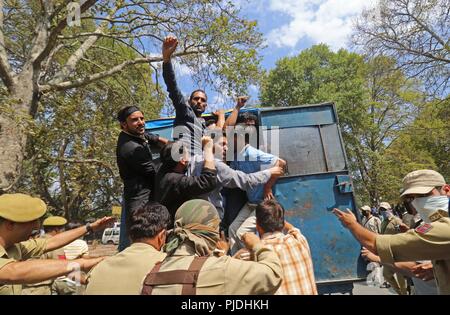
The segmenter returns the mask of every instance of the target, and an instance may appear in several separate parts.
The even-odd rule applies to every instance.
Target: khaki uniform
[[[378,217],[372,216],[371,215],[368,219],[365,217],[363,217],[362,222],[361,222],[364,227],[369,230],[375,233],[379,234],[381,230],[381,221]]]
[[[275,252],[266,247],[261,247],[256,250],[255,255],[256,261],[245,261],[236,259],[229,256],[215,257],[208,258],[200,270],[196,287],[196,295],[249,295],[274,294],[281,284],[283,274],[280,261]],[[171,257],[166,258],[159,271],[162,272],[173,270],[187,270],[193,260],[195,251],[190,245],[182,244]],[[152,295],[181,295],[182,285],[176,284],[174,285],[166,285],[156,286],[153,288]]]
[[[51,294],[54,295],[82,295],[85,289],[85,285],[79,285],[78,287],[76,282],[66,277],[60,277],[56,279],[52,282],[51,289]],[[85,273],[81,271],[81,276],[85,275]]]
[[[90,295],[106,294],[109,295],[137,295],[141,293],[143,280],[157,262],[164,260],[167,254],[157,251],[153,246],[143,243],[133,243],[132,245],[114,256],[108,258],[101,262],[92,270],[88,276],[88,283],[85,294]]]
[[[51,287],[54,280],[50,279],[45,281],[33,284],[24,284],[22,290],[22,295],[51,295]],[[57,249],[46,253],[39,257],[39,259],[60,259],[60,256],[64,256],[64,251],[61,249]],[[45,234],[39,238],[42,239],[48,239],[52,237],[51,235]]]
[[[396,234],[400,232],[399,225],[403,223],[401,219],[395,216],[392,216],[382,222],[381,225],[381,233],[379,234],[387,234],[391,235],[392,234]]]
[[[435,216],[432,223],[422,225],[413,230],[410,230],[405,233],[394,235],[381,235],[377,236],[376,241],[377,250],[382,262],[393,264],[394,262],[432,260],[435,277],[439,290],[439,294],[450,294],[450,219],[444,216],[449,214],[440,214]]]
[[[44,254],[47,244],[47,239],[34,239],[15,244],[6,250],[0,245],[0,269],[6,265],[10,263],[18,261],[22,261],[33,258],[37,258]],[[0,295],[20,295],[22,292],[22,284],[0,284]]]
[[[415,216],[411,214],[407,213],[404,213],[402,217],[402,222],[408,226],[410,228],[414,228],[415,226]]]
[[[383,266],[383,276],[385,279],[399,295],[407,295],[408,291],[407,289],[408,285],[407,280],[404,276],[398,273],[392,268],[388,266]],[[391,216],[383,221],[381,225],[381,234],[386,235],[391,235],[400,233],[399,224],[403,223],[401,219],[395,216]]]

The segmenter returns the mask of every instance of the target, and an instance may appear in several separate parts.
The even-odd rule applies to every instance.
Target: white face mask
[[[429,216],[438,210],[443,210],[448,212],[449,200],[447,196],[427,196],[423,197],[417,198],[412,201],[412,204],[417,211],[420,215],[424,222],[429,223],[431,222]]]

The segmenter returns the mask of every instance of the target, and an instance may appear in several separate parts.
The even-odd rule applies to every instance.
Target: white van
[[[102,238],[102,244],[119,244],[120,232],[120,228],[106,228],[103,233]]]

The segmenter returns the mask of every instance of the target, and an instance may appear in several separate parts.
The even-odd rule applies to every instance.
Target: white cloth
[[[74,241],[63,247],[64,252],[66,257],[66,259],[71,260],[79,258],[84,255],[88,255],[89,253],[88,246],[87,242],[81,239],[78,239]]]
[[[233,256],[239,249],[246,247],[245,246],[241,239],[242,235],[248,232],[256,233],[256,221],[255,210],[257,205],[255,204],[246,203],[230,226],[229,228],[230,246],[230,251]]]

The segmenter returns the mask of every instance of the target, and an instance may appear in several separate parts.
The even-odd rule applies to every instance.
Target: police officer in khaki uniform
[[[378,209],[383,218],[383,222],[381,224],[380,234],[387,235],[391,235],[401,233],[400,227],[403,223],[401,219],[394,215],[390,204],[386,202],[381,202]],[[406,278],[402,275],[389,266],[384,265],[383,268],[383,277],[399,295],[408,295],[408,283]]]
[[[403,223],[401,219],[394,215],[391,207],[389,203],[385,202],[381,202],[378,209],[379,212],[383,218],[380,229],[380,234],[390,234],[388,235],[395,234],[401,232],[400,227]]]
[[[371,214],[371,209],[369,206],[365,205],[360,208],[360,209],[363,216],[361,223],[364,227],[375,233],[379,234],[381,229],[381,220],[377,217]]]
[[[141,291],[144,278],[157,262],[164,260],[166,254],[159,251],[165,242],[167,228],[171,223],[171,217],[169,212],[165,206],[155,202],[149,202],[142,207],[136,210],[130,215],[129,222],[129,234],[133,244],[114,256],[107,258],[94,268],[88,276],[88,282],[85,294],[90,295],[139,295]]]
[[[274,294],[281,284],[283,272],[279,258],[273,250],[264,246],[260,239],[253,233],[244,234],[243,241],[248,249],[253,253],[256,261],[245,261],[223,255],[224,250],[220,253],[217,246],[220,241],[219,226],[220,220],[217,210],[210,202],[196,199],[188,201],[179,207],[175,215],[175,226],[168,239],[165,249],[168,255],[162,263],[155,266],[144,281],[143,294],[148,295],[178,295],[182,294],[195,295],[245,295]]]
[[[23,284],[39,282],[65,275],[78,270],[89,270],[103,259],[80,259],[70,262],[63,260],[28,259],[37,258],[47,252],[52,251],[69,243],[88,232],[102,229],[109,225],[114,219],[109,217],[102,218],[89,225],[61,233],[51,238],[45,239],[29,239],[33,231],[39,228],[40,224],[39,220],[45,213],[47,207],[41,199],[22,194],[2,194],[0,198],[0,295],[9,294],[21,294]]]
[[[46,239],[54,236],[64,231],[64,227],[67,223],[67,221],[64,217],[58,216],[50,216],[45,219],[42,224],[45,234],[40,237]],[[27,284],[23,285],[22,295],[51,295],[51,288],[53,281],[52,279],[33,284]],[[53,251],[48,252],[42,255],[39,259],[65,259],[64,252],[62,248],[60,248]]]
[[[339,218],[344,226],[350,230],[355,237],[362,245],[375,254],[379,255],[382,263],[394,264],[394,262],[432,260],[435,278],[440,294],[450,294],[450,220],[448,213],[450,190],[450,185],[446,184],[442,175],[432,170],[419,170],[407,174],[403,180],[403,192],[401,196],[411,202],[414,207],[426,223],[405,233],[393,235],[377,235],[365,229],[357,223],[355,216],[348,210],[344,212],[337,209],[333,210],[334,214]],[[413,273],[421,274],[420,265]]]

